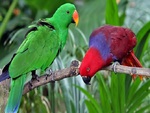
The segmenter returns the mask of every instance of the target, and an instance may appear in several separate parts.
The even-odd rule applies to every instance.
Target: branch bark
[[[23,94],[25,94],[34,89],[42,85],[49,83],[49,82],[58,81],[62,79],[70,77],[77,76],[79,75],[79,70],[80,62],[75,60],[75,61],[72,62],[70,67],[60,70],[54,72],[50,75],[45,74],[45,75],[38,77],[39,81],[36,80],[36,79],[31,82],[31,85],[29,82],[25,84],[24,89],[24,90]],[[150,77],[150,70],[149,68],[145,68],[131,67],[120,65],[116,65],[115,68],[115,72],[118,73],[132,74],[141,75],[145,77]],[[5,80],[1,82],[0,83],[0,111],[4,111],[6,103],[7,103],[7,100],[9,93],[10,79],[6,79],[8,80]],[[114,71],[114,66],[113,64],[109,66],[102,69],[105,70]],[[2,71],[0,68],[0,75]],[[32,88],[31,86],[32,83]]]
[[[35,80],[32,81],[32,88],[31,85],[29,82],[25,85],[23,94],[24,94],[34,89],[35,88],[36,88],[42,85],[46,84],[50,82],[58,81],[62,79],[75,76],[79,75],[79,70],[78,70],[80,63],[81,62],[74,60],[76,61],[72,61],[71,66],[67,68],[60,70],[56,71],[49,75],[45,74],[46,75],[41,76],[37,79],[39,79],[39,81]]]
[[[33,89],[45,84],[50,83],[48,82],[58,81],[62,79],[70,77],[77,76],[79,75],[79,70],[80,62],[76,60],[74,60],[73,62],[72,60],[71,66],[67,68],[60,70],[54,72],[50,75],[45,74],[45,75],[38,77],[39,81],[35,80],[32,81],[31,84],[29,82],[25,84],[24,89],[23,95],[24,94],[25,94],[32,90],[33,90]],[[115,72],[118,73],[132,74],[141,75],[145,77],[150,77],[150,70],[149,68],[145,68],[131,67],[120,65],[116,65],[115,68]],[[105,70],[114,71],[114,66],[113,64],[109,66],[102,69]],[[11,81],[9,80],[6,81],[8,82],[5,81],[0,84],[7,84],[8,87],[8,83],[6,83]],[[31,86],[32,83],[32,88]]]
[[[131,74],[129,75],[135,74],[136,75],[140,75],[144,77],[150,77],[150,69],[148,68],[133,67],[132,67],[120,65],[116,65],[115,68],[115,72],[118,73]],[[104,70],[114,71],[114,67],[113,64],[109,66],[108,65],[105,69],[104,67]]]

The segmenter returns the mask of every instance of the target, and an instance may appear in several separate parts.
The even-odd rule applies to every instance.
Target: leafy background
[[[122,26],[127,27],[133,30],[137,37],[138,43],[134,50],[137,56],[143,65],[145,67],[150,68],[150,37],[149,33],[150,29],[150,2],[147,0],[91,0],[47,0],[43,1],[39,0],[2,0],[0,6],[0,68],[2,68],[10,59],[21,43],[24,39],[24,35],[26,31],[26,27],[35,21],[41,18],[51,17],[55,10],[62,4],[66,2],[70,2],[76,5],[78,11],[80,16],[80,21],[78,27],[74,27],[74,25],[70,25],[68,38],[67,43],[65,47],[61,53],[56,59],[51,67],[54,71],[55,70],[61,69],[69,66],[70,62],[75,59],[82,60],[83,57],[88,47],[88,39],[91,32],[96,28],[102,25],[107,24]],[[38,88],[23,96],[19,113],[28,113],[26,112],[35,113],[80,113],[146,113],[150,112],[150,94],[149,96],[150,88],[150,79],[145,79],[141,82],[138,77],[134,82],[129,75],[121,74],[116,74],[112,72],[101,71],[96,74],[97,75],[93,78],[90,86],[86,86],[83,82],[80,76],[71,78],[67,78],[58,82],[48,84],[39,88]]]

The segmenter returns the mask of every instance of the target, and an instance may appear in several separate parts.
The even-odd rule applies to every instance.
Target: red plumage
[[[135,47],[136,43],[136,39],[135,35],[130,29],[122,27],[116,26],[105,25],[105,26],[100,27],[93,31],[90,37],[89,42],[89,48],[85,56],[82,61],[81,65],[79,69],[80,71],[80,75],[86,77],[90,77],[90,78],[98,71],[102,69],[102,68],[111,64],[111,62],[118,61],[123,65],[130,66],[138,67],[142,67],[141,63],[139,61],[136,57],[133,52],[133,48]],[[135,74],[133,77],[135,78]],[[142,77],[141,78],[142,80]]]

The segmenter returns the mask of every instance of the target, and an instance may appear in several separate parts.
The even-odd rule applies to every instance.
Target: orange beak
[[[77,13],[76,9],[73,14],[73,19],[77,27],[79,20],[78,11]]]

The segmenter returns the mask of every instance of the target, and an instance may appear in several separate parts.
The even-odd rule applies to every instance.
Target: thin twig
[[[10,18],[15,7],[18,1],[19,0],[13,0],[13,1],[10,7],[9,8],[9,9],[0,27],[0,41],[2,37],[2,35],[3,33]]]

